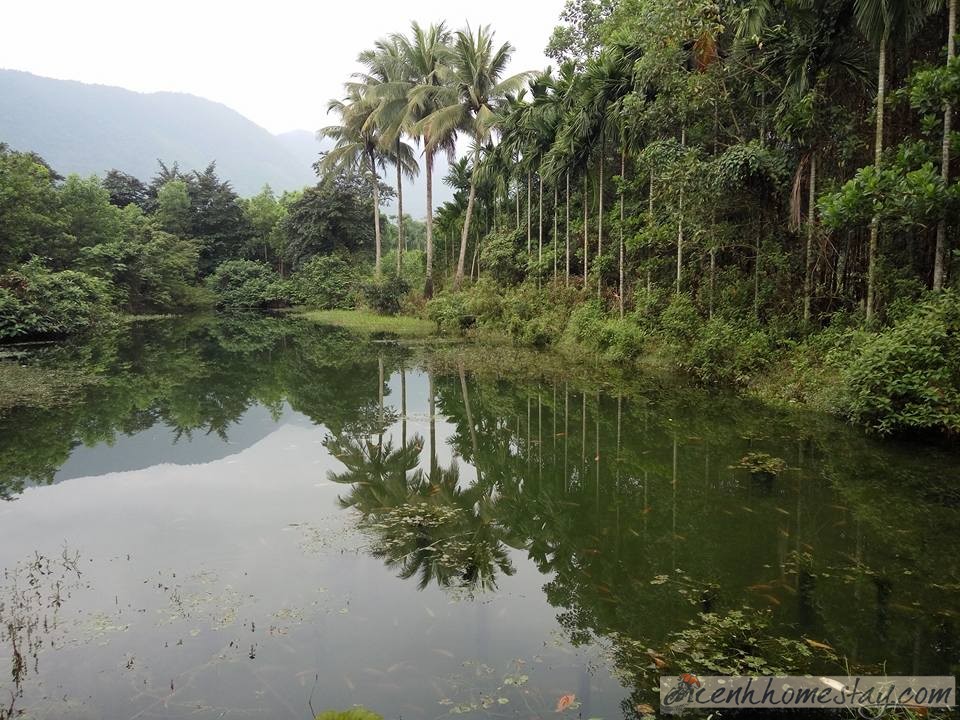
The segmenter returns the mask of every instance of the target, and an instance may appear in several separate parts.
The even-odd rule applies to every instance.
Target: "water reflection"
[[[46,348],[37,360],[44,364],[81,363],[99,378],[76,403],[54,410],[20,409],[0,419],[0,488],[12,519],[24,489],[73,477],[155,471],[158,462],[180,463],[184,479],[206,480],[217,463],[236,462],[234,475],[217,475],[219,493],[244,495],[251,471],[264,481],[290,474],[335,486],[343,518],[359,518],[362,554],[338,559],[337,572],[347,577],[370,558],[425,596],[438,590],[469,606],[508,599],[512,581],[533,570],[541,595],[521,594],[521,627],[511,639],[532,654],[545,643],[539,622],[549,620],[575,648],[591,648],[593,673],[609,668],[614,684],[591,678],[572,688],[542,671],[543,698],[529,707],[533,715],[552,711],[556,693],[575,690],[580,702],[602,692],[585,711],[635,717],[653,700],[646,689],[658,673],[685,670],[837,670],[844,659],[857,669],[922,674],[955,673],[960,666],[957,620],[960,609],[960,477],[956,457],[941,449],[876,444],[854,430],[817,416],[766,409],[747,401],[639,380],[612,389],[545,375],[534,381],[500,377],[473,363],[469,355],[412,353],[394,344],[280,318],[192,318],[143,325],[73,345]],[[452,648],[419,648],[409,637],[397,652],[474,657],[499,630],[460,608],[450,620],[465,633]],[[372,706],[389,691],[357,686],[356,674],[386,647],[341,647],[336,663],[348,668],[349,700]],[[315,584],[331,584],[329,566],[310,580],[287,558],[271,569],[269,582],[298,589],[303,605],[317,602]],[[489,715],[529,671],[520,665],[459,709]],[[376,603],[387,578],[373,575],[361,586],[344,585],[341,610]],[[256,526],[252,511],[245,524],[209,520],[213,533],[248,533],[270,546],[269,530]],[[256,498],[273,498],[276,514],[304,505],[304,497],[279,484]],[[304,439],[291,455],[268,442],[278,427],[303,427]],[[292,675],[306,671],[299,638],[282,636],[292,647],[277,667]],[[432,681],[414,674],[397,683],[398,696],[420,696]],[[236,645],[242,660],[259,660],[262,628]],[[267,593],[263,568],[247,580],[250,597]],[[253,574],[250,547],[229,557]],[[406,608],[391,627],[415,624],[416,609]],[[130,529],[106,527],[124,543]],[[368,617],[371,633],[392,632]],[[441,716],[449,710],[444,704],[421,715]],[[544,600],[556,620],[542,618]],[[504,716],[519,709],[505,702]]]

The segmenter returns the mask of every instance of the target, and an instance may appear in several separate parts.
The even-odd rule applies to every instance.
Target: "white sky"
[[[468,21],[473,25],[492,24],[499,42],[509,41],[517,48],[511,72],[540,69],[550,63],[542,53],[563,5],[563,0],[417,0],[410,2],[375,0],[345,0],[336,3],[277,0],[256,3],[245,0],[168,0],[149,4],[142,0],[14,0],[4,3],[0,66],[55,78],[112,85],[145,92],[164,90],[190,93],[226,104],[272,132],[300,129],[315,130],[327,124],[324,107],[330,98],[340,96],[342,83],[356,70],[355,55],[387,32],[406,31],[414,18],[424,24],[445,18],[454,29]]]

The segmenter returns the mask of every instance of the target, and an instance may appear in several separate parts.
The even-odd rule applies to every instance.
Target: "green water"
[[[633,718],[655,699],[656,657],[670,663],[663,673],[708,672],[735,656],[766,670],[878,671],[948,675],[960,669],[960,462],[948,448],[876,441],[828,417],[774,410],[738,398],[641,378],[617,388],[517,368],[516,377],[492,375],[464,352],[457,363],[450,356],[288,319],[240,316],[148,322],[81,342],[31,348],[30,361],[46,367],[81,367],[99,380],[57,410],[19,408],[0,417],[0,565],[5,569],[0,594],[0,703],[38,718],[307,718],[314,711],[361,704],[389,718],[494,717]],[[751,452],[783,460],[783,470],[764,474],[737,466]],[[555,710],[558,697],[573,693],[577,701],[560,715]]]

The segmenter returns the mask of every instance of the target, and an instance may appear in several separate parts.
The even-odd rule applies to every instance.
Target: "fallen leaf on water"
[[[576,699],[575,693],[568,693],[561,696],[558,700],[556,706],[556,712],[562,712],[572,705]]]

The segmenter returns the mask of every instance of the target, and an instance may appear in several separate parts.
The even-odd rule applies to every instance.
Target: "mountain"
[[[318,141],[312,131],[299,130],[273,135],[239,113],[222,104],[188,94],[167,92],[141,93],[115,87],[40,77],[26,72],[0,69],[0,140],[18,150],[36,151],[60,174],[103,175],[114,167],[148,182],[158,169],[158,159],[167,163],[178,162],[182,170],[202,169],[215,159],[219,176],[230,181],[240,196],[257,194],[266,182],[277,192],[297,189],[317,182],[312,166],[320,152],[333,146],[329,140]],[[419,219],[425,215],[425,179],[423,171],[414,181],[404,180],[405,213]],[[436,159],[434,182],[434,202],[436,206],[453,197],[452,191],[441,181],[448,168],[445,156]],[[383,181],[394,186],[395,174],[388,168]],[[395,200],[385,208],[388,214],[395,214]]]
[[[224,105],[187,94],[166,92],[140,93],[114,87],[45,78],[19,71],[0,69],[0,140],[19,150],[32,150],[43,156],[59,173],[102,174],[113,167],[148,181],[156,172],[158,158],[168,163],[177,161],[183,169],[201,169],[215,159],[220,176],[229,180],[242,196],[256,193],[267,182],[276,190],[296,189],[316,181],[311,166],[321,147],[315,142],[311,153],[304,142],[294,147]]]

